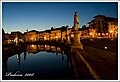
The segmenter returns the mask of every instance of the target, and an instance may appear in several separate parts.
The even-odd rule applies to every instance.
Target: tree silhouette
[[[54,30],[53,26],[52,28],[51,26],[51,30]]]
[[[84,24],[82,27],[82,29],[87,28]]]

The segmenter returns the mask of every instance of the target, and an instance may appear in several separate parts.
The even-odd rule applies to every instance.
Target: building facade
[[[70,35],[71,31],[71,29],[68,29],[70,28],[64,26],[64,27],[52,29],[51,30],[39,31],[34,30],[26,32],[24,36],[25,37],[25,41],[28,42],[42,41],[45,40],[43,41],[47,41],[58,40],[56,41],[61,40],[65,40],[67,35]]]
[[[9,43],[20,42],[24,42],[24,36],[21,32],[17,31],[15,32],[11,32],[11,34],[6,33],[8,34],[4,34],[5,39],[6,37],[6,41],[9,45]]]
[[[114,37],[117,37],[118,33],[118,29],[117,31],[118,27],[118,21],[117,20],[119,19],[111,17],[107,17],[103,15],[97,15],[97,17],[96,15],[92,21],[88,23],[89,25],[88,26],[89,30],[89,34],[92,38],[101,37],[101,36],[104,37],[109,37],[107,38],[111,37],[112,34]]]

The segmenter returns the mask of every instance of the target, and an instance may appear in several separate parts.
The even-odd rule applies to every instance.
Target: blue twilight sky
[[[107,16],[108,17],[114,17],[118,18],[118,3],[116,2],[2,2],[2,26],[5,31],[9,33],[13,31],[18,31],[25,32],[27,28],[30,32],[30,30],[36,30],[40,31],[48,29],[52,28],[50,27],[58,28],[64,25],[66,26],[67,24],[70,28],[73,26],[73,22],[74,12],[77,11],[78,11],[79,22],[79,28],[80,28],[84,25],[88,25],[87,23],[91,21],[92,20],[94,16],[98,15],[98,14]]]

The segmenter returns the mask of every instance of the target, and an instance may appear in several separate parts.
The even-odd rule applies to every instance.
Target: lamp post
[[[46,40],[46,36],[44,36],[44,42]]]

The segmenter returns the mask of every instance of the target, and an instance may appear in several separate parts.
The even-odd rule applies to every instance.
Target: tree
[[[3,28],[2,29],[2,36],[4,39],[5,32]]]
[[[2,29],[2,34],[6,33],[5,32],[3,28]]]
[[[82,27],[82,29],[87,28],[84,24]]]
[[[2,38],[3,42],[5,39],[5,32],[3,28],[2,29]]]
[[[51,31],[52,30],[55,28],[51,27]]]

